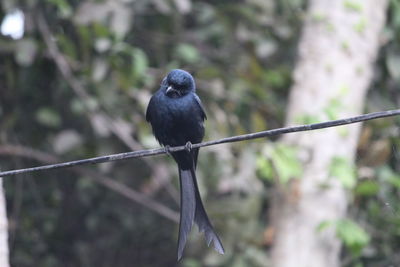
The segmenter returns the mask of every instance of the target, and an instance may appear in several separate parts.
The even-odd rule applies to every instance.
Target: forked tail
[[[213,242],[214,249],[221,254],[224,254],[224,249],[221,242],[212,225],[211,224],[203,205],[199,191],[195,174],[194,168],[184,170],[180,168],[179,170],[181,191],[181,212],[178,243],[178,260],[181,259],[186,242],[194,221],[195,221],[199,228],[199,232],[204,232],[208,246]]]

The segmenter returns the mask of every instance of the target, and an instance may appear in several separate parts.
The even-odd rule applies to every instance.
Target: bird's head
[[[190,92],[194,92],[195,90],[195,83],[193,78],[191,74],[183,70],[178,69],[174,69],[165,77],[162,84],[165,88],[165,94],[169,97],[173,98],[177,98],[185,95],[189,93]]]

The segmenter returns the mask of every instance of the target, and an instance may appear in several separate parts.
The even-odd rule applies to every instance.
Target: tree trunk
[[[291,92],[288,105],[287,125],[343,118],[362,113],[365,96],[373,74],[373,65],[379,46],[379,35],[385,22],[386,0],[310,0],[302,36],[299,45],[299,58],[294,74],[294,82]],[[338,220],[344,218],[348,202],[344,183],[330,174],[330,170],[337,159],[353,165],[361,124],[354,124],[330,129],[286,135],[282,141],[299,149],[299,157],[303,167],[303,175],[290,183],[277,188],[277,194],[273,201],[272,216],[275,232],[275,238],[272,250],[272,265],[278,267],[340,267],[340,241],[336,238],[334,226],[319,232],[317,228],[322,222]]]
[[[8,225],[7,220],[6,205],[5,196],[3,188],[3,179],[4,178],[0,177],[0,266],[3,267],[8,267],[9,265],[9,258],[8,237]]]

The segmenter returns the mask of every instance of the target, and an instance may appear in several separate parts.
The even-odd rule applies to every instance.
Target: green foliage
[[[56,8],[58,12],[58,15],[62,18],[68,18],[72,16],[73,11],[70,4],[69,4],[67,0],[46,0],[50,5],[54,5]]]
[[[361,12],[362,10],[362,5],[359,3],[355,1],[351,0],[347,0],[345,1],[344,2],[344,6],[349,10],[357,12]]]
[[[281,183],[286,183],[292,179],[297,178],[302,174],[302,167],[300,162],[297,156],[297,150],[290,146],[280,143],[267,148],[263,156],[259,156],[257,160],[257,164],[258,170],[261,176],[265,179],[272,179],[275,175]]]
[[[309,124],[320,123],[321,121],[322,120],[318,117],[314,115],[304,114],[306,115],[300,115],[295,118],[295,122],[298,124]]]
[[[61,122],[61,119],[58,113],[54,110],[50,108],[42,108],[38,110],[36,114],[36,120],[43,125],[50,127],[56,128],[56,127],[60,126]]]
[[[354,189],[356,194],[353,204],[350,209],[351,216],[364,225],[370,235],[370,241],[368,247],[368,253],[361,253],[358,259],[367,267],[382,266],[396,266],[400,263],[394,256],[400,248],[399,242],[400,212],[400,207],[398,199],[400,188],[399,142],[397,130],[399,123],[398,119],[392,119],[366,123],[366,128],[375,132],[370,135],[364,135],[363,142],[360,146],[357,161],[357,166],[360,174],[368,170],[364,177],[358,183]],[[399,41],[400,35],[400,1],[389,1],[388,14],[388,19],[384,34],[387,38],[386,42],[378,56],[377,67],[375,73],[375,81],[371,86],[367,99],[367,111],[392,108],[398,108],[399,92],[397,88],[399,77],[396,69],[397,59],[400,53]],[[374,151],[373,143],[388,141],[388,151]],[[354,266],[359,260],[355,259],[348,263],[346,267]]]
[[[345,98],[349,93],[350,89],[347,85],[342,85],[339,89],[339,91],[338,95],[330,99],[329,103],[328,101],[328,106],[325,107],[324,111],[327,116],[329,120],[335,120],[339,119],[339,116],[342,109],[343,111],[344,106],[341,100]]]
[[[159,1],[149,2],[145,1],[37,0],[22,1],[8,0],[1,2],[1,17],[15,7],[24,11],[27,22],[25,35],[20,41],[1,36],[2,59],[0,63],[2,88],[0,92],[0,144],[19,144],[56,156],[63,161],[158,146],[143,116],[151,93],[157,89],[162,77],[172,68],[184,68],[195,75],[199,95],[202,99],[209,118],[206,123],[206,140],[278,126],[282,124],[301,23],[305,0],[275,2]],[[109,190],[90,175],[70,170],[56,172],[45,172],[27,177],[26,181],[17,179],[5,181],[11,226],[11,263],[16,266],[126,266],[134,262],[136,266],[176,266],[177,225],[143,206]],[[222,150],[202,150],[199,157],[198,175],[208,210],[224,210],[232,203],[229,213],[219,217],[212,214],[212,218],[219,218],[219,230],[228,229],[222,239],[231,253],[221,258],[205,246],[203,238],[193,239],[182,264],[192,266],[262,266],[267,257],[261,241],[252,239],[262,236],[261,205],[264,201],[259,179],[248,181],[244,176],[253,175],[254,157],[260,149],[256,146],[232,147]],[[176,170],[171,159],[153,158],[83,167],[85,171],[94,171],[97,178],[101,174],[145,194],[176,211],[180,210],[175,202],[177,189]],[[277,148],[271,161],[284,181],[297,175],[299,167],[295,160],[295,152],[288,148]],[[33,160],[28,152],[25,157],[7,156],[0,168],[5,169],[45,164],[43,156]],[[38,28],[38,17],[42,14],[49,31]],[[219,189],[222,181],[229,181],[237,176],[237,184],[230,182],[227,190]],[[46,37],[56,46],[56,56],[50,53]],[[218,207],[222,194],[227,198],[224,207]],[[59,67],[55,62],[61,59],[63,66]],[[258,187],[258,194],[250,190]],[[206,201],[217,197],[219,201]],[[172,178],[172,186],[167,178]],[[249,187],[238,186],[244,183]],[[164,189],[167,182],[169,190]]]
[[[194,64],[199,61],[200,57],[199,53],[196,47],[193,46],[189,44],[183,43],[177,46],[175,53],[177,58],[188,64]]]
[[[0,144],[19,144],[69,160],[157,146],[143,115],[150,95],[157,88],[162,77],[171,68],[185,68],[195,75],[198,89],[209,118],[206,123],[206,140],[282,126],[284,122],[286,103],[306,1],[114,1],[68,0],[7,0],[0,3],[0,17],[15,8],[21,8],[28,19],[25,35],[20,41],[0,36]],[[126,266],[134,262],[137,266],[176,266],[176,247],[177,225],[161,216],[97,183],[86,174],[67,170],[40,173],[4,180],[8,206],[11,262],[13,266]],[[265,266],[268,256],[261,240],[267,217],[270,194],[264,195],[274,177],[283,183],[301,175],[302,167],[295,148],[282,145],[254,146],[247,143],[202,150],[199,157],[198,175],[208,210],[215,211],[211,215],[226,245],[227,255],[219,257],[194,234],[182,265],[193,266]],[[353,193],[349,216],[369,230],[368,234],[350,220],[321,224],[320,230],[332,226],[345,245],[342,255],[350,267],[362,262],[365,267],[398,266],[400,215],[400,177],[398,119],[386,119],[365,123],[372,133],[361,139],[355,167],[344,158],[334,158],[327,171]],[[159,202],[178,211],[173,196],[179,184],[173,179],[172,188],[166,178],[177,176],[171,159],[155,158],[84,167],[150,196]],[[382,40],[384,44],[374,69],[374,82],[367,98],[366,112],[399,107],[400,1],[390,1],[388,21]],[[50,37],[72,71],[66,80],[58,68],[38,27],[37,17],[43,15],[51,33]],[[323,114],[298,114],[296,122],[302,124],[321,122],[327,116],[332,119],[337,118],[342,108],[339,100],[352,90],[343,84],[340,97],[333,98]],[[47,163],[33,158],[31,152],[22,156],[1,155],[1,169],[19,168]],[[358,13],[362,11],[357,1],[344,1],[344,8]],[[361,18],[354,26],[355,33],[363,34],[368,18]],[[389,142],[389,151],[373,151],[373,144],[378,141]],[[70,87],[71,81],[80,85],[89,96],[86,100]],[[317,12],[312,18],[332,31],[332,25]],[[257,179],[246,179],[253,174],[255,168],[264,182],[264,188]],[[119,132],[119,138],[108,128],[113,124]],[[363,75],[363,65],[354,71]],[[344,40],[341,46],[346,50],[349,44]],[[104,113],[112,120],[105,120]],[[368,243],[368,251],[363,249]]]
[[[330,100],[328,105],[324,110],[329,120],[334,120],[338,119],[338,115],[339,115],[341,110],[343,107],[343,105],[339,98],[334,98]]]
[[[144,76],[148,68],[148,60],[146,54],[140,49],[134,49],[132,52],[132,69],[130,73],[136,78]]]
[[[358,183],[354,190],[356,195],[361,196],[372,196],[376,195],[379,191],[379,186],[376,182],[370,181],[363,181],[359,183]]]
[[[356,179],[355,170],[354,166],[351,164],[347,158],[339,157],[334,157],[331,162],[330,166],[329,167],[329,174],[331,178],[337,179],[341,182],[343,186],[350,189],[354,187],[356,183]]]
[[[358,22],[354,25],[354,29],[357,33],[362,34],[364,31],[367,25],[367,23],[366,18],[362,17],[364,18],[360,18]]]
[[[351,220],[347,219],[344,219],[336,221],[325,221],[319,224],[316,231],[321,232],[330,228],[334,227],[337,237],[342,241],[346,248],[350,250],[353,256],[359,256],[363,248],[367,246],[370,240],[370,236],[357,224]]]
[[[261,177],[264,179],[272,180],[274,174],[273,167],[270,161],[268,160],[263,156],[259,156],[258,158],[257,156],[257,169]]]
[[[359,255],[362,249],[369,243],[370,239],[369,235],[358,225],[352,221],[347,219],[344,219],[336,222],[336,231],[337,235],[343,242],[346,247],[355,255]]]

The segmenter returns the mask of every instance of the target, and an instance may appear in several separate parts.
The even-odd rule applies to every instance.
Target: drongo
[[[152,126],[153,133],[160,144],[166,147],[167,151],[169,147],[186,145],[188,149],[183,151],[175,152],[170,153],[178,165],[180,184],[180,196],[181,200],[180,209],[180,219],[178,245],[178,261],[182,256],[185,245],[194,221],[198,226],[200,232],[204,232],[208,246],[212,241],[216,251],[222,254],[224,253],[224,249],[218,236],[214,230],[205,210],[200,195],[195,172],[199,148],[191,149],[191,144],[201,142],[204,136],[204,121],[206,117],[205,111],[199,98],[195,92],[195,83],[192,75],[183,70],[175,69],[170,72],[162,81],[159,89],[152,97],[149,103],[146,113],[146,119]]]

